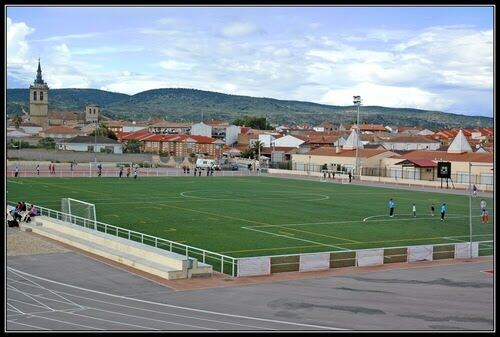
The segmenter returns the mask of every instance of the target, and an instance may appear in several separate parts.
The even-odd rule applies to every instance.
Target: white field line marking
[[[461,242],[464,240],[457,239],[453,239],[450,237],[442,237],[442,239],[447,240],[454,242],[460,241]]]
[[[18,309],[13,305],[7,302],[7,306],[8,305],[14,309],[16,311],[22,314],[26,314],[25,313]]]
[[[262,327],[243,324],[223,321],[205,319],[196,317],[176,314],[168,313],[163,312],[162,314],[186,318],[188,318],[205,321],[235,325],[254,328],[269,330],[275,330],[277,329],[266,328],[262,328]],[[147,317],[127,314],[114,311],[107,310],[93,307],[89,307],[89,310],[93,310],[105,312],[114,314],[119,315],[131,317],[154,321],[158,322],[167,323],[167,321],[163,320],[155,319]],[[217,330],[215,329],[210,329],[211,330]],[[210,328],[206,328],[204,329],[208,329]],[[192,325],[195,327],[197,326]],[[178,323],[173,323],[176,324]],[[204,327],[199,327],[202,328]]]
[[[360,241],[352,240],[334,236],[330,235],[323,234],[311,232],[311,231],[300,230],[295,228],[285,228],[288,230],[296,231],[306,233],[313,235],[321,236],[331,238],[347,241],[354,243],[361,243]]]
[[[105,295],[116,298],[124,299],[132,301],[177,309],[223,316],[266,322],[279,323],[291,325],[323,329],[332,330],[344,330],[346,329],[315,325],[275,320],[262,318],[238,315],[206,310],[184,307],[173,305],[155,302],[117,295],[84,288],[60,282],[51,280],[18,270],[8,266],[8,270],[13,270],[19,273],[27,276],[48,282],[96,294]],[[114,305],[138,309],[148,311],[152,311],[152,310],[111,303]],[[82,297],[76,295],[60,291],[57,292],[75,297]],[[109,302],[101,301],[88,298],[91,300],[110,304]]]
[[[40,304],[44,307],[50,310],[56,310],[52,308],[43,303],[42,303],[31,296],[27,293],[16,288],[11,285],[8,285],[9,289],[11,289],[20,293],[34,301]]]
[[[242,229],[245,229],[259,232],[264,233],[270,235],[288,238],[289,239],[302,241],[316,244],[317,245],[330,247],[337,248],[343,250],[348,250],[348,249],[341,247],[333,245],[327,244],[322,243],[304,239],[300,238],[293,237],[285,235],[273,233],[248,227],[243,226]]]
[[[56,319],[46,317],[37,315],[31,315],[29,316],[34,317],[48,320],[53,321],[59,322],[60,323],[67,324],[84,327],[87,328],[94,330],[106,330],[104,329],[98,328],[81,324],[73,323],[68,321],[64,321]]]
[[[24,316],[28,317],[31,315],[37,314],[41,314],[57,312],[62,312],[66,313],[68,312],[79,311],[83,309],[64,309],[62,310],[47,311],[32,312],[28,313],[18,314],[11,315],[12,317],[19,316]]]
[[[272,200],[276,200],[276,197],[265,197],[266,192],[261,195],[252,196],[248,196],[245,198],[225,197],[227,198],[216,198],[209,196],[204,197],[188,195],[187,193],[194,192],[205,192],[203,191],[185,191],[180,193],[180,196],[187,198],[207,200],[214,201],[250,201],[257,200],[255,201]],[[329,196],[321,194],[313,193],[303,193],[298,195],[304,198],[287,198],[287,200],[300,201],[317,201],[326,200],[330,198]],[[277,194],[279,195],[288,194],[291,192],[285,192],[275,191],[270,194]],[[309,196],[318,196],[321,198],[305,199]]]
[[[42,330],[51,331],[51,329],[41,327],[24,323],[22,323],[15,321],[11,320],[7,320],[8,323],[21,325],[26,326],[28,327]]]
[[[323,222],[305,223],[300,223],[282,224],[278,225],[256,226],[250,226],[253,227],[276,227],[299,226],[315,225],[326,224],[338,224],[357,223],[361,223],[363,220],[347,220],[343,221],[327,221]],[[426,218],[420,217],[414,218],[412,216],[403,220],[408,221],[423,220],[432,219],[439,219],[439,216],[433,217],[424,217]],[[365,221],[368,222],[384,222],[389,221],[402,220],[402,218],[394,218],[377,220]],[[461,215],[459,216],[453,216],[445,217],[448,219],[465,218],[470,216],[466,215]]]
[[[103,321],[113,323],[119,325],[123,325],[128,326],[137,327],[148,330],[160,330],[160,329],[149,327],[147,327],[135,324],[128,323],[100,318],[95,317],[86,315],[69,312],[68,314],[76,316],[79,316],[88,318],[100,321]]]
[[[17,276],[24,279],[29,282],[40,288],[49,292],[59,297],[68,302],[68,304],[72,304],[80,308],[84,308],[82,306],[62,296],[51,290],[46,288],[35,282],[23,276],[18,274],[15,269],[8,267],[8,271],[9,270]]]
[[[46,307],[33,304],[32,304],[28,302],[23,301],[11,298],[8,298],[8,301],[12,301],[22,303],[26,305],[32,306],[37,308],[46,309],[47,309]],[[51,311],[55,311],[55,309],[49,308],[49,312]]]

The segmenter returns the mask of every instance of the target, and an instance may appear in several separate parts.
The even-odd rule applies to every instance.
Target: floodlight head
[[[356,104],[361,104],[361,96],[357,95],[359,96],[353,96],[353,103]]]

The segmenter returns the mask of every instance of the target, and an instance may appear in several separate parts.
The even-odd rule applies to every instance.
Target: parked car
[[[232,164],[231,169],[233,171],[238,171],[239,170],[239,166],[236,164]]]

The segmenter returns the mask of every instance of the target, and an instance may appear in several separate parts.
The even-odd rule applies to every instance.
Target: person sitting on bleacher
[[[39,211],[35,206],[31,205],[30,214],[31,217],[36,216],[40,215],[39,214]]]
[[[15,214],[14,210],[10,210],[12,211],[7,211],[7,221],[8,227],[18,227],[19,225],[19,224],[14,215]]]
[[[16,221],[21,219],[22,215],[21,214],[21,207],[19,202],[18,205],[18,206],[10,212],[12,216]]]

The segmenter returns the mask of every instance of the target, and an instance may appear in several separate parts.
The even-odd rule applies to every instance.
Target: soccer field
[[[469,240],[469,197],[465,195],[366,186],[286,179],[259,176],[237,177],[188,177],[113,178],[7,178],[7,201],[14,203],[24,201],[55,210],[61,210],[61,198],[68,197],[96,204],[97,219],[102,222],[234,257],[273,255],[372,248],[459,242]],[[489,224],[481,224],[480,197],[474,197],[472,207],[474,241],[493,240],[493,229],[494,217],[491,198],[485,198],[490,216]],[[445,221],[440,221],[439,207],[444,202],[449,206]],[[391,197],[396,202],[395,217],[389,218],[388,202]],[[417,217],[412,216],[412,203],[416,203]],[[435,216],[431,216],[430,207],[433,202],[436,208]]]

